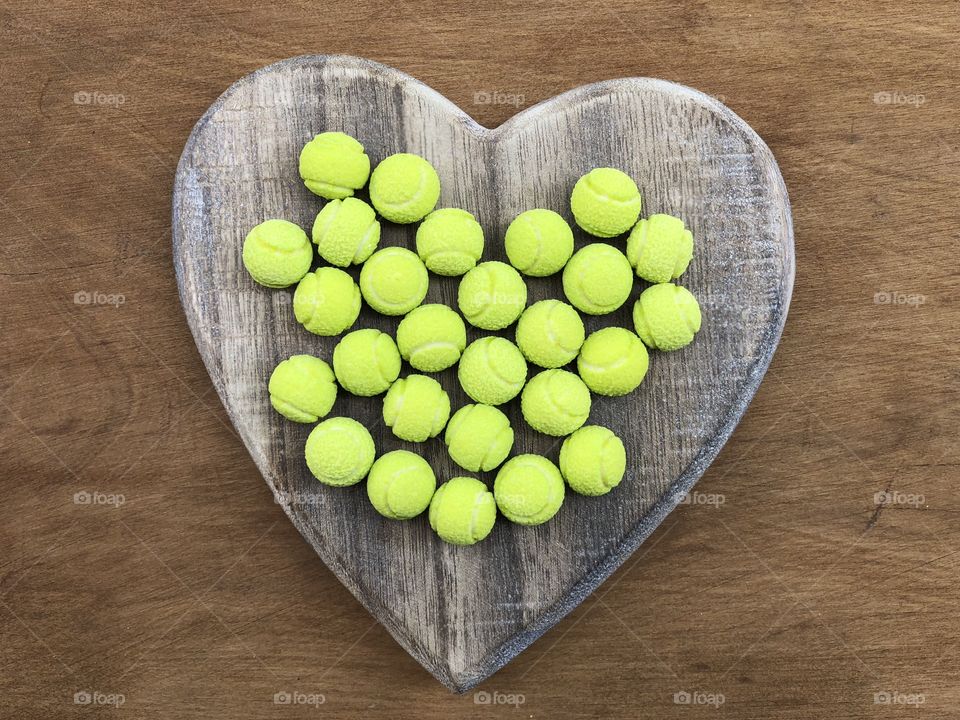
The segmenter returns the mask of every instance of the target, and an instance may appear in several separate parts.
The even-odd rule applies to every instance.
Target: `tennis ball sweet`
[[[630,177],[620,170],[609,168],[596,168],[579,178],[573,189],[570,202],[575,221],[584,230],[592,235],[604,238],[611,238],[626,232],[637,222],[641,209],[641,196],[636,184]]]
[[[471,213],[457,208],[445,208],[431,212],[418,227],[416,235],[416,245],[417,253],[430,271],[443,276],[460,276],[474,267],[481,256],[484,248],[484,237],[482,228]]]
[[[317,216],[312,228],[312,238],[317,247],[319,255],[330,264],[341,267],[362,263],[372,254],[379,242],[381,228],[374,211],[368,204],[357,198],[349,197],[342,200],[336,199],[327,203]]]
[[[495,407],[481,404],[470,404],[461,408],[450,418],[444,437],[450,456],[460,467],[474,472],[492,470],[501,464],[509,454],[514,442],[514,432],[506,415]]]
[[[591,405],[591,399],[589,390],[580,377],[573,373],[558,369],[549,369],[541,372],[533,377],[524,388],[521,397],[521,411],[527,423],[536,430],[545,434],[555,436],[568,435],[582,426],[589,416]]]
[[[458,378],[465,393],[476,402],[488,405],[497,405],[505,403],[514,398],[523,388],[527,373],[527,365],[519,348],[508,340],[497,336],[487,336],[474,341],[464,350],[458,366]]]
[[[426,304],[415,308],[400,321],[397,331],[397,342],[401,356],[415,369],[426,372],[438,372],[454,365],[459,359],[466,345],[466,331],[463,319],[453,310],[444,304]]]
[[[565,220],[556,212],[545,209],[532,209],[522,213],[513,220],[506,231],[504,243],[506,253],[511,264],[525,275],[540,277],[551,275],[562,269],[573,253],[574,241],[572,230]]]
[[[646,219],[642,219],[635,225],[627,239],[626,254],[638,277],[653,283],[663,283],[678,277],[687,269],[693,253],[693,239],[691,231],[686,229],[681,219],[665,214],[655,214]]]
[[[298,285],[294,293],[293,306],[296,319],[309,331],[315,334],[325,336],[337,335],[353,325],[359,315],[360,307],[360,290],[349,274],[339,269],[330,267],[322,267],[311,273],[306,274]]]
[[[565,493],[565,485],[560,470],[547,458],[531,454],[522,454],[512,458],[504,464],[497,474],[494,485],[494,495],[499,510],[508,519],[518,524],[530,526],[542,524],[552,518],[562,505]]]
[[[372,204],[381,215],[392,222],[404,224],[419,221],[434,209],[440,194],[440,180],[433,166],[425,159],[417,155],[406,153],[399,153],[387,157],[376,166],[370,178],[369,194]]]
[[[344,417],[337,417],[322,421],[313,429],[307,439],[305,447],[305,456],[308,467],[313,475],[322,483],[334,486],[346,486],[356,484],[366,476],[374,460],[375,454],[374,442],[368,430],[356,420]]]
[[[370,468],[366,487],[368,496],[375,509],[382,515],[391,519],[401,520],[415,517],[425,510],[429,505],[436,488],[435,474],[427,461],[415,453],[403,450],[395,450],[379,457]]]
[[[626,456],[623,442],[610,430],[601,426],[592,425],[582,427],[563,441],[559,458],[560,468],[564,478],[573,490],[583,495],[596,496],[605,494],[620,483],[624,475],[626,464]]]
[[[481,329],[494,330],[505,328],[517,319],[525,307],[527,298],[527,288],[519,273],[509,265],[495,260],[479,264],[464,275],[458,288],[458,306],[468,322]]]
[[[571,362],[577,355],[584,341],[585,331],[583,323],[579,315],[573,307],[558,300],[549,299],[540,301],[527,308],[520,317],[516,330],[516,341],[522,353],[528,361],[545,368],[556,368]]]
[[[410,250],[399,247],[388,247],[375,252],[363,265],[360,275],[360,289],[364,299],[373,309],[385,315],[404,315],[419,305],[426,295],[429,285],[428,273],[420,258]]]
[[[376,329],[369,328],[354,331],[344,336],[333,350],[333,369],[338,381],[343,388],[354,395],[365,397],[377,395],[387,390],[399,375],[401,364],[400,354],[391,336]]]
[[[386,425],[390,427],[397,438],[413,442],[422,442],[439,434],[446,424],[450,413],[450,402],[447,394],[435,379],[422,375],[410,375],[393,383],[384,398],[383,417]]]
[[[327,363],[316,357],[304,354],[291,356],[277,365],[269,378],[268,389],[271,404],[275,410],[288,419],[301,423],[313,423],[330,412],[336,398],[337,390],[333,373]]]
[[[272,288],[284,288],[300,281],[309,270],[313,259],[313,250],[305,233],[299,226],[281,219],[271,219],[257,225],[246,235],[242,250],[242,262],[253,279],[259,284]]]
[[[652,349],[667,351],[677,350],[689,344],[700,329],[702,320],[700,308],[695,296],[685,288],[669,283],[664,283],[651,286],[642,292],[633,308],[633,321],[638,335],[645,344]]]
[[[489,535],[495,523],[497,510],[494,496],[480,480],[467,477],[454,477],[439,487],[430,502],[429,517],[430,524],[442,540],[452,544],[464,546],[475,544]]]
[[[607,327],[592,333],[584,343],[577,360],[577,366],[580,376],[591,391],[600,395],[611,396],[621,396],[631,392],[639,386],[648,369],[649,359],[647,349],[636,334],[622,327]]]
[[[304,146],[299,157],[299,173],[307,188],[317,195],[329,199],[340,199],[352,196],[355,190],[363,187],[370,174],[370,161],[364,150],[363,145],[352,137],[342,132],[325,132],[316,136]]]
[[[564,268],[562,279],[564,292],[572,305],[583,312],[593,315],[607,314],[617,309],[628,299],[633,287],[633,271],[626,257],[618,250],[610,245],[602,243],[592,243],[577,251]]]

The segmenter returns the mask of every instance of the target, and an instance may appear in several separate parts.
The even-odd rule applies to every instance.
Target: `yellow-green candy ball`
[[[341,132],[325,132],[316,136],[304,146],[299,157],[299,173],[307,188],[317,195],[329,199],[345,198],[353,195],[355,190],[363,187],[370,174],[370,161],[364,150],[363,145],[351,136]]]
[[[410,375],[394,382],[384,398],[383,417],[387,426],[391,427],[394,435],[400,439],[415,442],[422,442],[439,434],[446,424],[450,413],[450,402],[447,394],[435,379],[421,375]]]
[[[608,238],[614,237],[626,232],[637,222],[641,209],[641,196],[636,184],[628,175],[619,170],[611,168],[595,168],[580,178],[575,185],[570,200],[572,212],[576,222],[583,230],[597,237]]]
[[[398,520],[413,518],[425,510],[429,505],[436,488],[435,474],[427,461],[415,453],[403,450],[395,450],[379,457],[373,464],[369,472],[366,489],[368,496],[375,509],[385,517]]]
[[[458,291],[458,305],[466,320],[476,327],[488,330],[504,329],[517,319],[525,307],[527,298],[527,288],[519,273],[509,265],[496,261],[489,261],[478,265],[465,274],[460,283]]]
[[[460,276],[474,267],[481,256],[484,248],[484,237],[482,228],[471,213],[458,208],[445,208],[431,212],[418,227],[416,235],[416,245],[417,253],[430,271],[443,276]]]
[[[621,396],[631,392],[639,386],[648,369],[649,359],[647,349],[636,334],[622,327],[607,327],[591,334],[584,343],[577,360],[578,372],[590,390],[600,395],[611,396]]]
[[[593,315],[598,315],[610,313],[619,308],[628,299],[633,287],[633,271],[626,257],[618,250],[610,245],[602,243],[591,243],[575,253],[564,269],[562,278],[564,293],[572,305],[581,311]]]
[[[506,231],[504,243],[506,253],[511,264],[527,276],[543,277],[553,274],[562,269],[573,253],[574,241],[572,230],[565,220],[556,212],[545,209],[532,209],[522,213],[513,220]]]
[[[484,483],[476,479],[467,477],[454,477],[439,487],[431,500],[429,514],[430,524],[442,540],[455,545],[472,545],[487,537],[495,524],[497,511],[495,499]]]
[[[488,405],[497,405],[505,403],[514,398],[523,388],[527,373],[527,364],[520,350],[507,339],[495,336],[479,338],[467,346],[460,360],[458,368],[458,378],[465,393],[476,402]]]
[[[533,377],[524,388],[521,397],[521,408],[524,418],[531,427],[538,431],[551,436],[561,436],[570,434],[582,426],[589,416],[591,405],[591,399],[589,390],[580,377],[573,373],[558,369],[550,369],[541,372]]]
[[[376,329],[369,328],[354,331],[344,336],[336,346],[333,353],[333,367],[337,380],[344,389],[357,396],[368,397],[385,392],[398,377],[401,366],[401,359],[396,345],[391,336]]]
[[[517,344],[527,360],[544,368],[556,368],[571,362],[577,355],[584,341],[585,333],[583,322],[575,309],[562,301],[550,299],[537,302],[526,309],[519,319],[516,330]]]
[[[339,269],[330,267],[320,267],[315,272],[306,274],[298,285],[294,294],[293,305],[295,317],[308,331],[321,336],[330,336],[339,334],[353,325],[359,315],[360,307],[360,290],[349,274]]]
[[[313,475],[322,483],[334,486],[346,486],[358,483],[366,476],[374,460],[375,454],[374,442],[367,428],[355,420],[343,416],[325,420],[316,426],[307,438],[305,449],[305,456],[308,467]]]
[[[309,355],[294,355],[278,364],[270,376],[268,387],[271,404],[275,410],[285,417],[293,421],[303,423],[313,423],[329,413],[336,399],[337,387],[334,381],[334,374],[327,363],[316,357]]]
[[[621,440],[610,430],[601,426],[592,425],[582,427],[564,440],[559,457],[560,468],[564,478],[574,491],[583,495],[596,496],[605,494],[620,483],[624,475],[626,464],[625,448]]]
[[[422,157],[407,153],[399,153],[387,157],[377,165],[370,178],[369,194],[372,204],[381,215],[392,222],[404,224],[419,221],[434,209],[440,194],[440,180],[433,166]]]
[[[242,262],[253,279],[259,284],[273,288],[284,288],[300,281],[309,270],[313,259],[313,251],[305,232],[298,226],[285,220],[271,219],[257,225],[246,235],[242,250]]]
[[[470,404],[461,408],[450,418],[444,437],[451,458],[462,468],[475,472],[492,470],[501,464],[509,454],[514,442],[514,432],[506,415],[495,407],[481,404]]]
[[[530,526],[542,524],[552,518],[562,505],[565,493],[565,485],[559,469],[547,458],[531,454],[522,454],[512,458],[504,464],[497,474],[494,485],[495,500],[501,513],[510,520],[518,524]]]
[[[412,251],[399,247],[388,247],[375,252],[363,265],[360,275],[360,289],[367,304],[376,311],[388,316],[403,315],[420,305],[426,295],[429,285],[428,273],[420,258]]]
[[[452,366],[459,360],[466,345],[466,331],[463,319],[453,310],[444,304],[426,304],[414,309],[401,320],[397,330],[397,343],[401,355],[415,369],[426,372],[438,372]]]
[[[638,277],[653,283],[664,283],[680,276],[687,269],[693,253],[693,239],[691,231],[686,229],[681,219],[665,214],[655,214],[646,219],[642,219],[636,224],[628,237],[626,249],[626,254]]]
[[[700,329],[702,320],[700,307],[694,295],[685,288],[669,283],[664,283],[651,286],[642,292],[634,306],[633,317],[635,328],[639,337],[649,348],[666,351],[677,350],[689,344]]]
[[[341,267],[362,263],[372,254],[379,242],[381,228],[374,211],[368,204],[357,198],[350,197],[342,200],[336,199],[327,203],[317,216],[312,228],[312,238],[317,247],[319,255],[330,264]]]

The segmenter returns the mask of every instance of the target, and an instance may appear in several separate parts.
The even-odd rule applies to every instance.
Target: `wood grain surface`
[[[786,190],[772,154],[750,128],[713,98],[665,81],[635,78],[597,83],[571,91],[517,115],[494,132],[481,127],[429,87],[387,66],[348,56],[302,56],[271,65],[238,81],[217,100],[192,132],[178,166],[173,199],[174,262],[184,309],[206,367],[234,425],[290,518],[327,564],[412,655],[451,689],[463,692],[492,674],[597,588],[685,497],[734,429],[764,374],[781,334],[794,278],[794,249]],[[322,487],[305,465],[303,447],[312,427],[289,423],[270,407],[266,380],[280,359],[306,352],[331,362],[338,337],[317,337],[304,330],[293,316],[292,289],[281,293],[256,286],[242,266],[240,251],[247,230],[270,217],[284,217],[308,229],[323,203],[302,185],[297,170],[298,149],[321,130],[341,130],[361,140],[374,163],[397,151],[416,152],[431,161],[441,178],[440,207],[463,207],[478,217],[487,237],[482,260],[506,261],[502,238],[512,218],[532,207],[556,208],[574,228],[568,197],[577,178],[596,166],[620,166],[642,187],[646,215],[661,211],[684,218],[696,238],[695,258],[679,282],[699,298],[706,319],[694,345],[675,353],[654,353],[653,368],[637,392],[613,399],[595,395],[588,423],[609,427],[625,442],[627,475],[617,490],[599,499],[569,495],[555,520],[533,529],[513,526],[502,518],[487,541],[466,549],[444,544],[431,530],[425,514],[411,522],[388,522],[370,506],[362,484],[346,490]],[[467,473],[452,462],[440,436],[422,444],[399,441],[382,421],[382,398],[358,398],[342,392],[330,415],[356,418],[371,429],[379,455],[400,448],[423,454],[442,481]],[[558,462],[560,439],[533,431],[522,418],[519,397],[502,406],[516,431],[513,454],[538,453]],[[612,314],[586,318],[587,333],[611,326],[632,328],[631,307],[647,283],[637,283],[628,302]],[[431,275],[426,301],[455,307],[459,279]],[[559,274],[526,280],[529,301],[564,297]],[[384,223],[380,245],[413,248],[416,226]],[[365,305],[354,328],[375,327],[395,337],[399,318],[384,317]],[[437,375],[455,410],[473,401],[463,392],[453,368]],[[597,241],[576,228],[576,247]],[[494,334],[471,328],[467,341]],[[498,334],[514,340],[513,326]],[[482,475],[492,488],[494,471]],[[405,364],[400,376],[417,372]]]
[[[912,714],[951,718],[958,702],[957,510],[958,328],[958,16],[955,4],[929,3],[510,3],[499,7],[440,2],[298,4],[17,2],[0,5],[3,93],[0,200],[5,232],[0,268],[3,308],[0,565],[0,716],[19,719],[128,716],[140,718],[357,717],[873,718]],[[184,319],[171,270],[170,201],[177,158],[196,120],[230,82],[270,62],[309,52],[368,56],[419,78],[491,128],[533,104],[588,83],[626,76],[660,77],[699,88],[727,104],[765,138],[791,191],[798,269],[789,321],[765,381],[736,432],[699,483],[692,502],[674,511],[637,553],[561,622],[473,692],[452,695],[409,656],[320,561],[274,501],[219,402]]]

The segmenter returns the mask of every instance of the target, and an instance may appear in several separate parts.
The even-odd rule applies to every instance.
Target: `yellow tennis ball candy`
[[[575,359],[584,341],[585,333],[583,322],[575,309],[562,301],[550,299],[540,301],[527,308],[520,317],[516,330],[516,341],[522,353],[528,361],[545,368],[554,368],[562,366]]]
[[[572,305],[582,312],[593,315],[608,314],[619,308],[628,299],[633,287],[633,271],[626,257],[618,250],[610,245],[602,243],[591,243],[575,253],[564,269],[562,278],[564,293]]]
[[[504,243],[506,253],[511,265],[527,276],[541,277],[552,275],[562,269],[573,253],[574,245],[573,232],[565,220],[556,212],[545,209],[532,209],[522,213],[513,220],[506,231]]]
[[[689,344],[700,329],[702,320],[700,307],[694,295],[685,288],[669,283],[664,283],[651,286],[642,292],[634,306],[633,317],[635,328],[639,337],[649,348],[666,351],[677,350]]]
[[[415,308],[400,321],[397,331],[397,343],[401,355],[413,368],[425,372],[439,372],[455,364],[459,360],[466,345],[466,331],[463,319],[453,310],[444,304],[426,304]]]
[[[434,209],[440,194],[440,180],[433,166],[425,159],[417,155],[406,153],[399,153],[387,157],[376,166],[370,178],[369,194],[372,204],[383,217],[395,223],[405,224],[419,221]]]
[[[246,235],[242,250],[242,262],[253,279],[259,284],[272,288],[284,288],[300,281],[309,270],[313,259],[313,250],[305,233],[299,226],[284,220],[271,219],[257,225]]]
[[[501,464],[509,454],[514,444],[514,432],[506,415],[495,407],[481,404],[470,404],[459,409],[450,419],[445,432],[444,439],[451,457],[460,467],[474,472],[492,470]]]
[[[364,262],[373,252],[379,243],[381,228],[374,211],[368,204],[357,198],[349,197],[342,200],[336,199],[327,203],[317,216],[312,228],[312,238],[317,247],[319,255],[332,265],[343,267]]]
[[[376,329],[369,328],[354,331],[344,336],[333,350],[333,369],[337,380],[344,389],[357,396],[370,397],[387,391],[399,375],[401,364],[400,354],[391,336]]]
[[[269,378],[268,389],[271,404],[275,410],[288,419],[301,423],[314,423],[329,413],[336,399],[337,389],[334,379],[334,374],[327,363],[316,357],[304,354],[291,356],[277,365]]]
[[[573,491],[583,495],[596,496],[605,494],[621,482],[626,468],[626,456],[623,442],[610,430],[601,426],[592,425],[582,427],[563,441],[559,458],[560,470]]]
[[[447,394],[435,379],[422,375],[410,375],[394,382],[384,398],[383,417],[387,426],[391,427],[394,435],[400,439],[415,442],[422,442],[439,434],[446,424],[450,414],[450,402]]]
[[[375,454],[374,442],[367,428],[355,420],[344,417],[326,419],[313,429],[307,439],[305,447],[305,456],[308,467],[313,475],[322,483],[333,486],[346,486],[358,483],[366,476],[374,460]]]
[[[496,260],[479,264],[464,275],[458,288],[458,305],[462,314],[473,326],[487,330],[496,330],[505,328],[517,319],[525,307],[527,298],[527,288],[519,273],[512,267]]]
[[[497,473],[494,485],[494,495],[499,511],[508,519],[518,524],[530,526],[539,525],[549,520],[557,513],[563,502],[565,494],[565,485],[560,470],[547,458],[531,454],[523,454],[510,458]]]
[[[595,393],[607,396],[621,396],[631,392],[639,386],[648,369],[649,359],[647,350],[640,338],[632,332],[622,327],[607,327],[591,334],[583,344],[577,362],[578,372],[589,389]]]
[[[527,365],[519,348],[508,340],[497,336],[489,336],[478,339],[467,346],[460,360],[458,368],[458,378],[465,393],[476,402],[488,405],[500,405],[514,398],[523,388],[527,373]]]
[[[330,267],[320,267],[315,272],[305,275],[294,292],[293,305],[295,317],[308,331],[321,336],[330,336],[339,334],[353,325],[359,315],[360,307],[360,291],[353,279],[344,271]]]
[[[582,426],[588,418],[591,407],[591,399],[589,390],[580,377],[573,373],[558,369],[550,369],[541,372],[533,377],[524,388],[521,397],[521,411],[527,423],[536,430],[545,434],[555,436],[568,435]]]
[[[416,245],[417,253],[430,271],[443,276],[460,276],[474,267],[481,256],[484,248],[484,237],[482,228],[471,213],[457,208],[445,208],[431,212],[418,227],[416,235]]]
[[[373,464],[369,472],[366,485],[368,497],[376,510],[385,517],[398,520],[410,519],[422,513],[429,505],[436,488],[435,474],[427,461],[415,453],[403,450],[395,450],[379,457]]]
[[[307,188],[317,195],[329,199],[340,199],[352,196],[355,190],[364,187],[370,174],[370,161],[364,150],[363,145],[352,137],[342,132],[325,132],[317,135],[303,147],[299,157],[299,173]]]
[[[399,247],[388,247],[375,252],[363,265],[360,275],[360,289],[364,299],[370,307],[381,314],[394,316],[406,314],[421,304],[428,291],[429,281],[427,270],[418,256],[410,250]]]
[[[445,542],[463,546],[472,545],[487,537],[495,524],[497,510],[494,496],[483,482],[470,477],[454,477],[439,487],[436,491],[430,503],[429,516],[430,525]]]
[[[579,178],[573,189],[570,202],[575,221],[583,230],[597,237],[610,238],[625,233],[637,222],[641,209],[641,196],[636,184],[628,175],[619,170],[611,168],[596,168]]]
[[[663,283],[679,277],[687,269],[693,253],[693,239],[691,231],[686,229],[681,219],[665,214],[655,214],[646,219],[642,219],[635,225],[627,239],[626,254],[638,277],[653,283]]]

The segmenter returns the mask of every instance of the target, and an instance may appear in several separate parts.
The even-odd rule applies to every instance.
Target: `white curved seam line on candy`
[[[536,238],[537,242],[535,255],[533,261],[529,263],[524,268],[528,270],[532,267],[535,267],[542,254],[543,248],[543,244],[542,235],[538,227],[528,217],[525,221],[531,228]]]
[[[471,514],[471,519],[469,527],[469,532],[470,538],[475,540],[477,519],[480,508],[484,501],[486,496],[482,494],[477,498],[475,499]]]
[[[352,260],[353,264],[359,264],[359,255],[365,246],[368,239],[377,225],[376,220],[370,224],[367,230],[361,238],[356,247]]]
[[[602,192],[595,187],[589,178],[585,181],[588,186],[596,195],[605,200],[620,205],[633,205],[637,200],[634,198],[626,200],[619,200],[612,197],[606,193]]]
[[[404,202],[389,206],[391,211],[403,210],[416,201],[417,197],[420,193],[425,183],[426,173],[421,170],[419,176],[418,186],[415,192]]]
[[[615,362],[608,366],[601,366],[582,360],[582,354],[580,360],[578,360],[578,364],[589,370],[596,371],[613,371],[618,369],[627,363],[628,358],[624,356],[618,358]]]
[[[415,356],[424,351],[440,348],[448,348],[456,350],[458,349],[456,345],[448,341],[432,341],[419,346],[410,353],[411,359]]]

